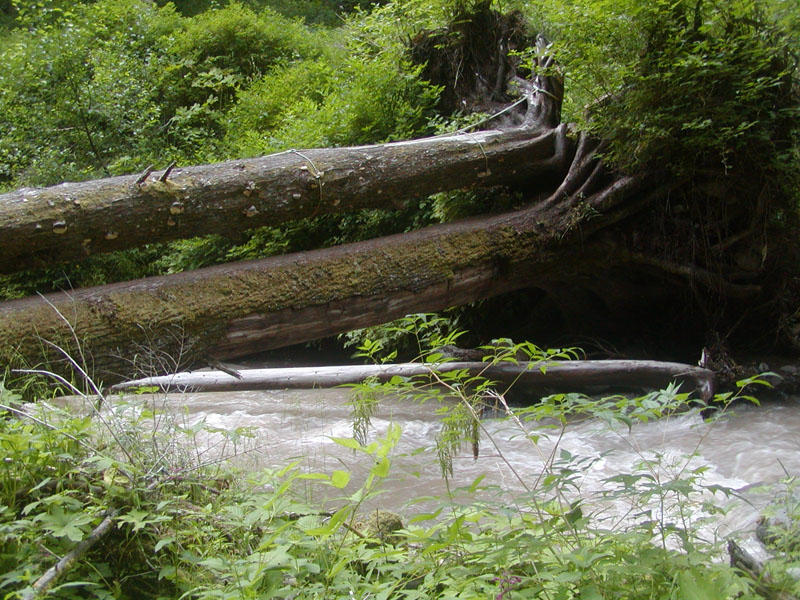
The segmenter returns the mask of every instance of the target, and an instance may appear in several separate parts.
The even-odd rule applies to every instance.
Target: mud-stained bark
[[[481,131],[363,147],[289,151],[264,157],[77,183],[67,183],[43,189],[23,189],[0,196],[0,273],[84,258],[91,254],[136,247],[151,243],[214,233],[231,236],[251,228],[311,216],[373,208],[398,208],[404,201],[442,191],[480,186],[511,185],[561,179],[571,154],[563,129],[536,128],[505,131]]]

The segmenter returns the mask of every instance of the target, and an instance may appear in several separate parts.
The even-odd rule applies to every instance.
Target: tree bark
[[[715,377],[712,371],[700,367],[671,362],[615,360],[583,360],[559,362],[468,362],[416,363],[285,368],[245,369],[237,370],[237,376],[218,370],[186,372],[125,382],[114,386],[112,391],[123,391],[143,387],[155,386],[164,391],[232,391],[278,389],[305,389],[328,388],[361,382],[368,378],[387,381],[396,376],[409,377],[429,375],[433,370],[440,373],[464,370],[473,376],[481,376],[508,384],[517,382],[524,387],[534,386],[550,388],[565,392],[582,391],[597,387],[609,387],[626,389],[661,388],[673,382],[686,383],[699,392],[701,399],[708,401],[714,395]]]
[[[555,285],[594,275],[627,258],[615,238],[599,239],[591,234],[635,212],[669,189],[646,176],[601,177],[592,162],[595,145],[580,137],[577,144],[568,141],[564,124],[549,130],[538,129],[488,134],[444,170],[426,142],[378,146],[400,179],[409,160],[420,181],[436,182],[442,173],[466,186],[480,179],[500,182],[526,169],[528,176],[540,174],[547,184],[534,177],[531,186],[554,187],[548,174],[561,172],[561,184],[552,194],[527,208],[507,214],[455,222],[379,239],[309,252],[212,267],[194,271],[0,303],[0,361],[10,365],[43,366],[63,375],[71,369],[68,353],[94,377],[108,383],[143,374],[172,372],[207,358],[223,360],[383,323],[410,313],[441,310],[525,287]],[[341,162],[341,184],[361,199],[364,189],[383,189],[385,182],[382,171],[362,181],[359,161],[346,169]],[[405,189],[394,179],[392,197],[414,197],[428,188],[405,178]],[[464,147],[459,137],[434,144],[448,156],[453,144]],[[368,148],[345,150],[363,158],[373,151]]]
[[[230,236],[258,226],[273,225],[299,218],[371,208],[395,208],[408,199],[471,186],[516,185],[541,179],[560,181],[569,163],[571,148],[563,127],[465,133],[371,146],[288,151],[264,157],[67,184],[40,189],[27,188],[0,195],[0,274],[84,257],[88,255],[141,246],[145,244],[214,233]]]
[[[208,356],[227,359],[383,323],[410,313],[440,310],[550,280],[570,280],[583,272],[600,269],[614,255],[614,245],[603,242],[580,244],[561,241],[569,229],[569,214],[559,216],[558,211],[528,209],[515,213],[437,226],[405,234],[316,251],[211,267],[188,272],[0,303],[1,359],[10,364],[40,364],[44,349],[53,370],[64,373],[63,356],[41,340],[61,346],[106,383],[142,373],[169,372]]]

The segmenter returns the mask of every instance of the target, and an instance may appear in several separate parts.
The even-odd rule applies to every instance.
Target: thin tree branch
[[[29,588],[23,591],[20,595],[21,600],[32,600],[45,594],[58,580],[64,574],[68,571],[100,540],[111,530],[117,510],[110,509],[101,523],[84,539],[47,571]]]

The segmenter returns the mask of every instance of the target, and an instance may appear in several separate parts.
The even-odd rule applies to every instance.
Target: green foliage
[[[9,20],[9,25],[31,29],[46,29],[64,20],[68,20],[74,16],[73,10],[76,3],[69,0],[5,0],[1,5],[0,12],[4,13]]]
[[[565,115],[612,143],[605,155],[618,167],[632,170],[664,165],[682,177],[706,169],[740,169],[764,174],[778,168],[787,174],[796,172],[796,150],[789,150],[796,125],[798,106],[796,61],[792,54],[798,33],[796,12],[784,2],[757,2],[752,0],[686,1],[563,2],[554,0],[533,6],[528,12],[554,42],[553,50],[566,75]],[[786,152],[792,153],[792,164],[786,161]]]
[[[368,10],[372,4],[381,4],[380,0],[373,1],[368,0],[243,0],[239,3],[257,12],[265,8],[273,10],[290,19],[301,19],[307,23],[333,27],[341,24],[344,14],[356,10]],[[228,0],[175,0],[174,4],[179,12],[186,16],[195,16],[203,12],[217,8],[226,4]],[[160,0],[159,4],[167,4],[164,0]]]
[[[309,473],[292,464],[243,477],[212,461],[201,462],[197,435],[220,436],[237,451],[246,447],[248,431],[221,431],[201,424],[190,427],[159,410],[160,398],[146,390],[138,398],[106,403],[100,411],[92,402],[66,410],[47,405],[21,407],[19,397],[0,386],[0,446],[5,465],[0,475],[0,589],[7,598],[19,597],[45,570],[87,538],[104,518],[112,518],[113,526],[83,558],[69,568],[47,597],[338,598],[607,598],[654,599],[691,598],[758,598],[754,582],[719,559],[720,547],[704,538],[701,527],[718,512],[714,500],[732,491],[703,483],[703,469],[692,465],[691,457],[665,457],[639,448],[641,463],[608,479],[598,498],[584,497],[579,483],[593,458],[573,456],[558,444],[575,419],[595,419],[636,449],[628,433],[634,423],[667,418],[687,408],[688,396],[673,388],[636,398],[556,395],[528,408],[511,408],[496,394],[510,427],[547,457],[540,479],[520,482],[527,491],[513,498],[498,496],[478,478],[466,488],[452,491],[433,512],[417,514],[405,524],[394,512],[362,509],[379,498],[383,481],[391,475],[393,450],[403,432],[393,424],[382,439],[333,438],[334,443],[364,456],[371,466],[360,481],[344,469]],[[462,374],[439,373],[434,369],[430,377],[412,382],[393,380],[383,391],[441,399],[451,415],[460,408],[475,423],[473,396],[486,397],[492,383]],[[485,349],[489,361],[560,360],[569,355],[503,340]],[[796,583],[780,576],[794,565],[789,554],[769,567],[778,588],[757,588],[797,594]],[[434,344],[454,341],[454,333],[437,339],[427,318],[418,337]],[[467,430],[451,427],[454,441],[475,442],[471,424]],[[623,520],[605,515],[610,504],[641,518]],[[375,344],[364,344],[362,352],[374,356]],[[424,360],[440,361],[433,351]]]
[[[163,246],[154,245],[141,248],[106,254],[99,254],[77,263],[53,266],[33,271],[25,271],[8,275],[0,275],[0,299],[12,299],[60,290],[69,290],[98,285],[121,279],[136,279],[169,271],[169,264],[165,264],[169,253],[164,251]],[[188,262],[195,257],[187,256],[185,260]]]
[[[238,155],[257,155],[293,148],[353,145],[410,138],[425,131],[428,116],[439,92],[418,79],[419,68],[401,63],[399,68],[394,56],[373,57],[351,56],[329,56],[323,61],[308,64],[302,63],[271,73],[242,93],[240,104],[230,112],[229,141],[230,153]]]
[[[612,141],[611,159],[625,168],[665,161],[679,174],[693,174],[697,169],[720,167],[751,172],[770,168],[774,159],[786,148],[786,136],[798,114],[797,98],[793,93],[790,82],[794,66],[789,59],[785,38],[771,26],[756,2],[740,1],[714,4],[704,3],[695,8],[683,4],[653,3],[647,15],[647,54],[626,81],[627,88],[618,102],[602,103],[597,112],[596,132]]]
[[[440,346],[452,344],[465,333],[459,330],[458,316],[451,311],[447,311],[443,314],[425,313],[410,315],[383,325],[353,331],[343,334],[344,347],[357,347],[357,352],[353,355],[374,362],[385,362],[395,359],[399,353],[408,358],[426,356]]]
[[[264,7],[259,13],[235,3],[188,18],[181,17],[170,4],[158,9],[151,1],[127,0],[120,2],[104,1],[58,10],[58,17],[43,25],[13,30],[0,44],[0,146],[0,181],[9,187],[27,184],[40,185],[140,170],[150,163],[187,162],[218,159],[226,112],[236,100],[237,91],[276,66],[319,54],[319,36],[314,36],[299,22],[288,19]],[[31,6],[20,15],[41,15]]]
[[[240,4],[234,3],[224,8],[203,13],[188,21],[166,41],[167,64],[157,85],[165,113],[170,115],[171,138],[176,144],[207,143],[211,135],[219,135],[222,130],[221,119],[226,109],[235,99],[238,88],[266,72],[271,66],[288,62],[315,52],[314,39],[300,23],[286,19],[269,9],[256,13]]]
[[[168,9],[156,12],[150,3],[129,2],[103,2],[75,8],[69,25],[49,27],[43,30],[15,31],[0,45],[0,61],[4,65],[0,77],[0,180],[20,184],[51,184],[67,179],[80,179],[135,168],[158,152],[159,110],[154,100],[152,80],[158,68],[158,60],[152,44],[175,23],[176,16]]]

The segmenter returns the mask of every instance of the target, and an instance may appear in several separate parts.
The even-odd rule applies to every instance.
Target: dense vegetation
[[[799,514],[790,494],[786,502],[788,526],[772,532],[776,556],[758,576],[727,565],[723,543],[708,527],[734,490],[703,482],[704,467],[693,464],[691,457],[669,457],[639,448],[640,463],[608,479],[598,496],[586,497],[580,486],[581,475],[598,457],[575,456],[558,445],[569,423],[600,416],[612,434],[636,447],[630,427],[698,408],[675,388],[633,399],[614,397],[599,400],[580,395],[555,395],[530,408],[512,408],[486,379],[452,371],[410,381],[355,387],[353,438],[333,438],[336,443],[361,455],[371,467],[359,482],[349,471],[309,472],[297,463],[242,475],[205,454],[203,437],[214,436],[234,454],[246,451],[249,432],[189,426],[178,415],[161,412],[162,398],[148,390],[124,401],[86,397],[66,410],[46,403],[24,407],[16,394],[0,388],[0,445],[6,458],[0,480],[0,589],[6,598],[33,598],[33,589],[57,598],[591,598],[667,599],[790,598],[800,590],[792,575],[798,563],[796,536]],[[510,429],[545,456],[543,474],[534,481],[518,481],[525,491],[513,497],[483,484],[481,476],[465,489],[452,489],[448,497],[425,499],[435,508],[421,513],[410,505],[407,519],[379,507],[388,500],[380,494],[391,471],[402,424],[391,425],[384,437],[376,437],[368,425],[375,401],[384,393],[406,394],[418,401],[439,402],[443,420],[437,443],[444,478],[453,474],[453,457],[464,447],[495,443],[474,418],[486,400],[501,406]],[[422,344],[426,361],[442,359],[428,348],[459,337],[409,320],[401,328]],[[534,359],[559,356],[526,344],[501,343],[485,349],[490,362],[512,360],[521,353]],[[379,360],[384,350],[380,343],[364,343],[360,353]],[[62,556],[66,561],[56,578],[49,571]],[[722,415],[734,396],[719,396]],[[715,425],[702,424],[709,434]]]
[[[87,399],[87,416],[24,407],[18,392],[0,388],[0,593],[9,598],[30,597],[30,584],[97,531],[99,540],[48,590],[54,597],[255,598],[518,598],[745,598],[798,593],[797,584],[784,574],[797,563],[796,552],[770,565],[769,578],[758,584],[719,560],[723,550],[699,536],[698,522],[681,518],[702,502],[704,490],[698,473],[643,457],[641,468],[614,478],[614,500],[656,505],[661,518],[608,529],[594,517],[592,506],[571,493],[574,457],[562,456],[524,498],[463,505],[445,497],[440,516],[423,515],[391,533],[365,523],[360,508],[390,472],[395,429],[386,440],[368,440],[370,404],[379,392],[412,393],[405,382],[393,382],[390,390],[364,387],[354,407],[355,437],[338,442],[374,459],[375,466],[363,483],[343,471],[308,474],[291,465],[247,477],[192,458],[193,434],[156,412],[147,394],[128,405],[98,409]],[[188,164],[257,155],[292,148],[370,143],[451,131],[485,117],[451,109],[440,100],[442,88],[410,50],[426,35],[493,3],[482,0],[399,0],[392,2],[253,0],[238,2],[0,0],[0,190],[143,171],[149,165]],[[756,234],[796,240],[799,176],[798,56],[800,16],[793,0],[543,0],[494,2],[547,36],[566,81],[564,118],[606,140],[602,152],[618,171],[661,168],[665,177],[696,183],[704,194],[675,196],[664,214],[691,213],[685,227],[653,217],[656,244],[669,237],[696,241],[665,252],[705,252],[728,242],[719,214],[740,211]],[[478,212],[506,209],[528,198],[506,191],[447,194],[414,202],[393,213],[374,211],[338,217],[318,217],[279,228],[262,228],[237,239],[215,236],[147,247],[0,278],[0,298],[13,298],[70,286],[78,287],[329,245],[401,231]],[[562,427],[568,419],[596,415],[623,426],[693,408],[685,395],[670,391],[632,400],[558,396],[509,417],[514,424],[551,418]],[[491,388],[485,381],[439,380],[456,399],[439,438],[445,476],[453,451],[480,441],[475,413]],[[323,507],[302,493],[309,480],[342,494]],[[519,47],[514,56],[535,70],[536,48]],[[360,353],[373,358],[381,344],[372,339],[360,344]],[[414,391],[429,399],[436,394],[419,380]],[[397,343],[396,331],[383,331],[384,344]],[[246,432],[226,432],[235,446]],[[454,337],[429,339],[429,349]],[[800,317],[794,305],[785,318]]]
[[[0,190],[140,171],[149,165],[188,164],[257,155],[293,148],[371,143],[448,131],[480,118],[436,101],[445,82],[420,76],[429,57],[410,50],[424,34],[492,4],[475,0],[447,0],[383,3],[283,2],[279,0],[166,4],[140,1],[70,3],[19,1],[5,3],[0,63]],[[614,2],[508,1],[495,8],[518,13],[530,29],[546,34],[565,80],[564,118],[606,139],[606,160],[624,171],[666,167],[670,175],[694,182],[709,194],[683,193],[670,203],[693,214],[687,221],[670,225],[678,209],[655,219],[648,236],[658,248],[666,236],[696,238],[693,245],[706,268],[723,270],[710,249],[728,242],[726,212],[741,212],[741,220],[753,219],[753,229],[794,228],[797,214],[798,165],[797,9],[785,0]],[[67,287],[78,287],[374,237],[472,213],[503,209],[528,199],[513,193],[461,193],[413,202],[398,213],[374,211],[342,217],[319,217],[280,228],[259,229],[235,240],[220,236],[169,243],[0,279],[0,297],[10,298]],[[533,69],[537,49],[520,47],[511,53]],[[677,249],[663,258],[685,262]]]

